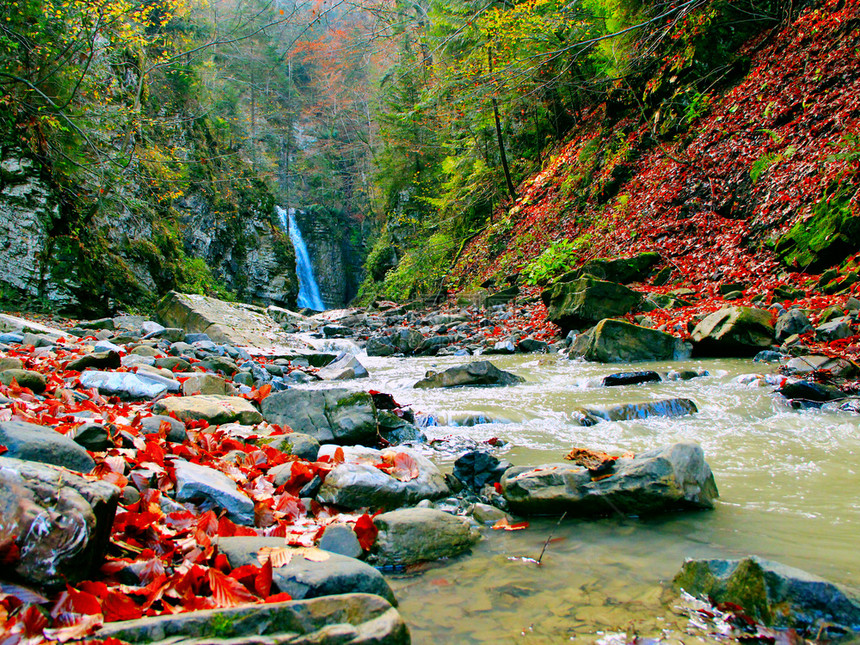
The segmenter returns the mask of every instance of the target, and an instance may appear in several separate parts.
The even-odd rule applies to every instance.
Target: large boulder
[[[436,466],[425,457],[414,451],[400,447],[383,451],[360,447],[344,447],[343,450],[345,461],[335,466],[325,479],[317,495],[319,501],[326,504],[333,504],[350,510],[367,507],[374,509],[383,508],[392,509],[406,505],[415,504],[425,499],[433,500],[449,495],[450,491],[442,474]],[[335,446],[321,446],[320,456],[334,455]]]
[[[603,258],[596,258],[585,263],[581,268],[562,277],[561,281],[568,281],[583,276],[592,276],[599,279],[622,284],[644,281],[650,276],[654,268],[662,259],[657,252],[647,252],[628,258],[609,259]]]
[[[778,563],[752,556],[739,560],[687,560],[674,579],[674,585],[695,596],[707,596],[715,603],[730,602],[741,606],[746,614],[768,626],[802,628],[807,635],[815,636],[821,626],[832,623],[860,632],[860,597],[810,573]]]
[[[640,303],[643,295],[622,285],[585,276],[570,282],[562,282],[554,284],[542,292],[541,297],[547,308],[547,319],[562,328],[563,332],[591,326],[604,319],[617,317],[632,312]]]
[[[643,453],[632,458],[618,458],[608,473],[596,475],[584,467],[568,462],[531,467],[527,466],[509,468],[501,480],[502,493],[513,511],[525,514],[548,514],[566,512],[575,516],[601,516],[619,512],[643,516],[670,510],[712,508],[718,493],[710,467],[705,461],[701,447],[694,443],[677,443]]]
[[[180,642],[184,645],[200,645],[216,643],[284,643],[294,645],[406,645],[410,643],[409,631],[399,614],[386,599],[370,594],[351,593],[261,605],[245,605],[224,609],[198,611],[172,615],[151,617],[105,624],[94,636],[99,639],[115,638],[123,642],[167,645]]]
[[[425,378],[417,382],[414,387],[420,389],[465,386],[503,385],[501,386],[514,385],[524,382],[522,378],[509,372],[501,370],[488,361],[476,361],[450,368],[441,373],[429,371],[425,374]]]
[[[379,532],[373,549],[374,559],[380,565],[406,565],[456,556],[469,548],[480,539],[479,533],[473,529],[467,519],[434,509],[424,508],[409,508],[387,512],[376,516],[373,521]]]
[[[673,335],[650,328],[638,326],[625,321],[614,319],[604,319],[593,328],[577,336],[570,352],[570,356],[579,356],[589,361],[606,362],[628,362],[658,360],[682,360],[689,357],[690,349],[688,345]]]
[[[76,443],[73,439],[50,428],[16,420],[0,422],[0,445],[6,446],[5,456],[18,459],[54,465],[85,473],[90,472],[95,466],[95,462],[85,449]]]
[[[377,433],[376,410],[371,396],[364,392],[354,392],[339,388],[326,390],[288,390],[272,394],[264,399],[262,403],[263,416],[268,422],[289,426],[293,431],[310,435],[320,442],[349,444],[373,442],[376,438]]]
[[[301,548],[288,549],[289,560],[286,564],[273,568],[273,586],[279,592],[287,592],[296,600],[343,593],[368,593],[380,596],[392,604],[396,604],[396,599],[386,580],[378,570],[357,559],[329,552],[323,553],[315,549],[311,551],[310,557],[305,557],[306,550]],[[260,537],[218,537],[217,545],[220,552],[226,555],[232,567],[237,567],[250,564],[259,565],[258,556],[262,550],[286,548],[283,538]]]
[[[103,481],[90,481],[61,468],[0,456],[0,543],[7,538],[13,538],[20,550],[20,559],[8,565],[2,577],[7,577],[11,572],[26,583],[42,587],[63,587],[94,575],[100,565],[109,540],[120,491],[116,486]]]
[[[773,315],[768,311],[754,308],[733,306],[723,308],[707,316],[694,329],[691,336],[694,346],[694,354],[700,356],[736,356],[741,357],[752,356],[764,349],[769,348],[774,341],[774,326],[771,320]]]
[[[796,334],[802,334],[813,329],[812,325],[805,313],[798,309],[790,309],[781,315],[777,320],[775,327],[775,337],[777,341],[781,342]]]
[[[203,420],[213,425],[218,425],[235,422],[245,425],[253,425],[262,421],[263,417],[250,401],[237,396],[215,395],[194,395],[179,397],[170,397],[159,400],[154,404],[152,409],[154,413],[168,415],[173,414],[182,421]]]

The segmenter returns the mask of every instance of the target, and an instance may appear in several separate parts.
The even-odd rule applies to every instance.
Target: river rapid
[[[636,635],[686,643],[704,640],[704,633],[684,634],[688,619],[674,608],[679,597],[665,587],[687,557],[735,558],[753,554],[801,568],[841,584],[855,586],[860,567],[860,417],[846,413],[793,410],[767,386],[739,382],[740,375],[775,373],[775,367],[741,359],[606,365],[573,361],[558,355],[489,356],[493,363],[526,379],[526,384],[512,387],[417,390],[411,387],[429,369],[439,370],[468,361],[468,357],[384,358],[358,355],[368,369],[371,378],[323,385],[384,391],[436,424],[423,428],[430,439],[455,438],[482,442],[494,437],[507,441],[505,448],[491,448],[494,454],[519,466],[558,462],[574,446],[619,453],[628,450],[639,452],[677,441],[696,441],[703,447],[721,495],[714,511],[677,513],[646,519],[617,515],[591,520],[530,517],[528,530],[517,531],[486,530],[471,554],[404,572],[386,572],[416,643],[495,643],[626,642]],[[690,397],[700,409],[696,415],[672,419],[660,418],[579,426],[570,414],[575,406],[638,402],[672,397]],[[640,370],[708,370],[704,378],[608,388],[599,386],[602,377],[613,372]],[[425,452],[447,473],[459,452],[424,447]],[[550,534],[554,535],[540,566],[533,563]],[[465,419],[490,421],[461,426]]]

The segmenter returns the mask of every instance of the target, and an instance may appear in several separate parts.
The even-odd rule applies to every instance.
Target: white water
[[[295,250],[297,274],[299,282],[298,306],[322,312],[326,308],[323,302],[320,291],[313,272],[313,268],[308,251],[295,218],[295,208],[285,209],[276,205],[277,212],[283,228],[287,230]]]

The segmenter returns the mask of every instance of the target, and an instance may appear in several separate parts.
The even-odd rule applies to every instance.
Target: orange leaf
[[[305,559],[314,562],[323,562],[329,560],[331,555],[327,552],[318,548],[312,547],[308,547],[301,550]]]
[[[212,595],[219,607],[230,607],[245,603],[255,602],[259,600],[238,581],[222,573],[216,569],[210,568],[207,573],[208,582],[212,592]]]
[[[418,478],[420,473],[416,460],[411,456],[403,452],[399,452],[394,456],[393,463],[393,468],[390,474],[396,479],[405,482]]]
[[[284,566],[291,561],[294,549],[286,548],[263,547],[258,551],[257,558],[261,565],[265,565],[267,562],[271,562],[274,568],[279,568]]]

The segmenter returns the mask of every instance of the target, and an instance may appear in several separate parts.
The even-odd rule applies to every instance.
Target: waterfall
[[[307,249],[298,226],[295,220],[295,208],[285,209],[276,205],[277,212],[283,228],[287,230],[295,250],[297,271],[299,283],[298,306],[319,311],[325,310],[325,306],[322,300],[318,285],[314,276],[313,269]]]

